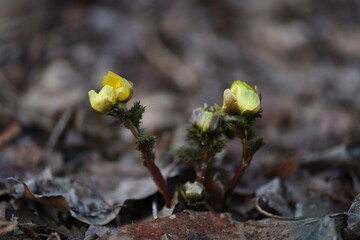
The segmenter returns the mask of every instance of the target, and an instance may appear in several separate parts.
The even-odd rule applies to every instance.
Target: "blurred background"
[[[221,105],[223,92],[235,80],[245,81],[252,86],[256,85],[262,94],[263,118],[258,121],[257,133],[264,136],[267,144],[255,157],[254,164],[260,165],[269,176],[285,176],[294,174],[297,158],[307,152],[325,150],[338,145],[360,146],[360,2],[356,0],[246,0],[242,1],[232,0],[131,1],[95,0],[72,1],[18,0],[0,0],[0,159],[2,179],[9,176],[23,176],[49,165],[54,172],[62,174],[74,173],[85,164],[94,177],[89,180],[103,182],[105,188],[110,188],[109,181],[100,177],[104,169],[90,168],[88,163],[138,158],[137,153],[132,152],[133,138],[110,117],[95,113],[89,103],[87,93],[90,89],[100,90],[103,76],[110,70],[135,83],[134,100],[140,100],[147,108],[143,123],[148,133],[158,135],[160,154],[180,145],[184,135],[184,129],[193,108],[216,103]],[[227,154],[240,155],[239,143],[231,143]],[[138,162],[129,160],[127,164],[135,169],[142,169]],[[107,171],[103,178],[110,177]],[[130,174],[128,170],[121,174]]]

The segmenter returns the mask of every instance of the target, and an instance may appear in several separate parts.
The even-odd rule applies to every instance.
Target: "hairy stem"
[[[127,127],[131,132],[136,139],[139,139],[141,136],[140,132],[138,130],[134,125],[129,123],[130,124],[126,124],[125,127]]]
[[[142,156],[144,161],[144,165],[146,166],[150,173],[152,177],[152,178],[159,190],[164,199],[165,203],[168,208],[169,206],[170,208],[172,195],[171,194],[167,184],[160,170],[156,165],[154,161],[153,154],[150,149],[141,149]],[[142,137],[142,133],[130,122],[130,123],[124,125],[132,132],[132,133],[136,139],[140,139]]]

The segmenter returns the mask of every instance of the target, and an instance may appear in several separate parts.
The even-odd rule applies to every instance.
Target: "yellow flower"
[[[224,93],[223,105],[221,111],[226,114],[231,115],[238,115],[249,116],[258,114],[260,111],[260,107],[261,99],[259,94],[252,88],[244,82],[239,81],[235,81],[230,88],[225,90]]]
[[[116,93],[113,91],[113,87],[109,86],[110,85],[105,85],[98,94],[94,90],[90,90],[88,93],[90,101],[90,103],[93,109],[100,113],[104,114],[109,112],[118,102]]]
[[[105,75],[102,83],[105,87],[107,85],[112,87],[113,92],[116,94],[118,102],[124,103],[130,100],[133,94],[133,83],[129,81],[110,71],[109,71],[107,75]]]
[[[98,94],[94,90],[88,91],[91,106],[99,113],[107,113],[113,109],[117,104],[121,103],[125,103],[130,100],[133,94],[133,83],[125,79],[110,71],[105,75],[102,83],[104,86]]]

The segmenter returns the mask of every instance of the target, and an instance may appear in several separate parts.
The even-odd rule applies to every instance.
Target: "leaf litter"
[[[197,239],[360,239],[359,203],[360,181],[359,161],[360,131],[359,127],[360,85],[359,56],[358,5],[353,1],[342,3],[322,1],[294,1],[287,3],[280,1],[225,1],[207,4],[188,1],[161,3],[159,7],[142,4],[101,1],[71,4],[34,0],[30,6],[25,0],[5,0],[0,16],[1,45],[0,70],[0,239]],[[172,162],[170,151],[178,146],[184,137],[182,131],[190,110],[207,102],[218,102],[225,87],[233,80],[252,80],[263,93],[263,118],[259,123],[259,130],[265,137],[268,145],[258,154],[228,203],[227,213],[195,212],[187,210],[172,214],[171,209],[164,215],[160,214],[163,204],[151,179],[143,169],[138,156],[132,152],[133,140],[115,121],[92,113],[85,95],[109,68],[118,69],[137,85],[136,96],[151,110],[144,121],[147,131],[157,136],[161,147],[157,154],[164,165]],[[237,166],[236,160],[241,151],[235,142],[219,158],[219,166],[226,177]],[[174,164],[173,173],[165,173],[173,187],[194,177],[191,167]],[[159,219],[153,220],[152,212],[158,212]]]

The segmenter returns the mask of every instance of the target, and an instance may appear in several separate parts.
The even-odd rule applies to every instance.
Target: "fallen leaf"
[[[102,225],[108,223],[116,217],[120,209],[120,206],[108,206],[106,202],[98,195],[85,186],[72,181],[67,178],[53,178],[49,170],[45,170],[41,176],[35,179],[30,180],[25,183],[22,183],[23,191],[18,188],[15,190],[26,198],[48,205],[60,211],[70,212],[71,216],[85,223],[90,224]]]

